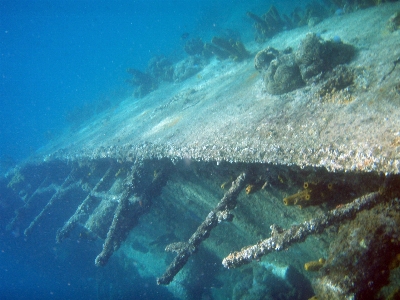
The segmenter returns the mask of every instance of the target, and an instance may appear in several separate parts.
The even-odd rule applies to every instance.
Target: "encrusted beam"
[[[115,251],[119,249],[120,245],[125,241],[131,229],[135,226],[138,221],[138,218],[144,213],[146,208],[150,207],[150,201],[148,198],[142,199],[135,197],[134,201],[130,201],[131,196],[133,196],[135,189],[135,185],[133,182],[140,177],[141,168],[143,168],[142,161],[136,161],[132,167],[131,171],[126,178],[124,184],[125,188],[119,199],[118,205],[114,213],[113,220],[106,237],[101,253],[96,257],[95,262],[96,266],[102,266],[106,265],[109,259]],[[145,205],[143,205],[143,201],[146,201]]]
[[[206,218],[187,242],[183,242],[173,243],[167,246],[165,250],[176,252],[176,256],[163,275],[157,279],[157,284],[162,285],[168,285],[179,271],[183,268],[191,255],[196,252],[202,241],[208,238],[212,229],[218,225],[222,221],[231,219],[230,210],[234,209],[236,205],[238,195],[245,185],[246,177],[246,173],[241,173],[232,184],[231,188],[227,191],[214,209],[208,214]]]
[[[140,217],[150,209],[153,199],[160,194],[162,189],[167,182],[170,166],[161,161],[157,163],[161,169],[155,173],[153,178],[148,184],[142,176],[144,169],[150,167],[140,160],[137,160],[134,164],[130,173],[125,180],[125,189],[121,196],[105,241],[101,253],[96,257],[95,262],[96,266],[104,266],[108,261],[111,256],[120,246],[126,239],[132,228],[136,226]]]
[[[271,225],[271,237],[261,241],[259,243],[244,248],[240,251],[233,252],[223,259],[222,265],[227,268],[235,268],[249,263],[254,260],[258,260],[263,256],[275,251],[280,251],[286,249],[296,243],[303,242],[309,235],[316,234],[323,232],[325,228],[335,224],[338,224],[344,220],[353,218],[357,212],[375,205],[382,196],[382,192],[373,192],[356,199],[349,203],[339,207],[313,219],[306,221],[299,225],[294,225],[289,228],[290,229],[284,230],[275,224]]]
[[[47,184],[48,177],[46,176],[45,178],[39,186],[30,196],[23,206],[18,208],[15,212],[15,216],[10,222],[7,226],[7,230],[13,230],[17,225],[20,221],[20,220],[26,212],[27,212],[36,196],[45,192],[52,191],[56,191],[60,188],[54,184],[50,184],[49,186],[45,187],[46,182]]]
[[[75,212],[64,225],[57,233],[56,238],[57,243],[61,243],[70,233],[74,229],[75,225],[83,219],[87,214],[87,209],[88,205],[93,199],[94,195],[97,191],[100,186],[105,182],[109,175],[112,168],[110,167],[86,197],[78,207]]]
[[[81,180],[75,181],[74,174],[75,176],[76,169],[72,169],[70,173],[66,178],[63,183],[56,191],[48,202],[42,210],[34,219],[26,229],[25,228],[24,235],[26,236],[30,235],[35,225],[38,224],[41,219],[45,216],[49,209],[53,207],[53,206],[57,201],[62,199],[66,192],[73,188],[81,186],[82,181]]]
[[[125,241],[131,229],[135,226],[138,221],[138,218],[144,213],[144,209],[142,209],[141,202],[137,201],[130,203],[129,199],[131,195],[131,191],[127,188],[122,194],[115,212],[113,220],[106,237],[101,253],[96,257],[95,262],[96,266],[102,266],[106,265],[109,259],[115,251],[119,249],[120,245]]]

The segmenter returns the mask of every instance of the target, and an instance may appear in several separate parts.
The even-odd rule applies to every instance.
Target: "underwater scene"
[[[378,0],[165,0],[99,1],[1,0],[0,6],[0,299],[156,299],[233,300],[400,299],[400,1]]]

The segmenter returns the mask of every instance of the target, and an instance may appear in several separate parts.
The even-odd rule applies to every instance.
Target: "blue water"
[[[58,0],[40,1],[0,0],[0,158],[4,167],[23,160],[50,141],[56,138],[70,126],[65,117],[75,108],[106,101],[116,103],[133,92],[133,88],[125,82],[129,77],[125,69],[132,67],[144,71],[150,58],[162,54],[174,61],[184,58],[182,34],[187,32],[191,37],[200,36],[206,41],[225,28],[230,21],[234,29],[244,28],[242,39],[247,42],[253,38],[252,22],[245,17],[246,10],[266,11],[273,2],[281,12],[290,13],[294,7],[305,1],[181,0],[174,1],[160,0],[112,1],[90,0]],[[53,247],[55,232],[43,232],[34,240],[26,240],[18,229],[11,232],[4,230],[15,208],[22,203],[15,199],[15,206],[0,206],[0,299],[96,299],[96,276],[109,276],[109,282],[115,281],[115,274],[109,269],[100,275],[92,260],[98,253],[99,245],[69,243],[66,250]],[[146,279],[141,278],[134,284],[129,285],[126,296],[132,299],[173,299],[172,295],[163,287],[156,287],[154,278]],[[64,257],[67,253],[72,253],[79,245],[79,255]],[[1,194],[3,198],[12,196]]]

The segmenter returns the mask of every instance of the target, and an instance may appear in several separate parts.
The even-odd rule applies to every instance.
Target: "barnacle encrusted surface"
[[[316,91],[316,96],[321,98],[323,100],[328,100],[329,96],[342,90],[354,84],[355,77],[354,70],[351,69],[344,65],[340,65],[336,67],[331,71],[330,71],[319,79],[322,81],[317,92]]]
[[[322,268],[321,273],[314,285],[315,290],[319,297],[323,299],[343,299],[353,293],[356,299],[374,299],[378,291],[385,285],[389,284],[389,277],[390,273],[389,266],[393,260],[400,251],[400,203],[397,199],[358,214],[355,220],[341,226],[336,240],[331,243],[328,259]]]
[[[295,49],[299,61],[303,64],[299,71],[293,61],[293,54],[283,52],[270,62],[271,68],[266,76],[270,80],[267,88],[282,95],[274,95],[265,92],[266,86],[255,71],[253,59],[246,59],[239,63],[228,60],[214,60],[196,75],[179,84],[166,84],[141,99],[128,98],[113,110],[104,113],[75,132],[62,137],[43,148],[37,157],[41,160],[63,159],[70,160],[82,159],[111,158],[126,161],[135,156],[146,158],[165,157],[175,160],[184,159],[209,161],[248,162],[257,162],[304,166],[321,166],[331,170],[400,172],[399,148],[393,141],[400,136],[400,99],[397,89],[400,67],[394,63],[400,55],[396,32],[389,35],[381,33],[392,13],[400,8],[397,2],[322,21],[313,28],[313,32],[321,32],[321,42],[315,34],[309,34],[309,28],[298,28],[280,33],[272,38],[262,48],[257,44],[245,46],[253,53],[269,47],[280,50],[290,48]],[[335,35],[340,36],[343,45],[352,45],[358,53],[342,67],[327,64],[331,69],[324,73],[334,76],[329,79],[323,76],[314,80],[315,76],[326,68],[322,50]],[[299,72],[312,84],[292,90],[300,85]],[[312,58],[309,53],[320,54],[323,57]],[[324,101],[315,101],[318,93]],[[339,58],[334,64],[345,61]],[[335,50],[336,44],[329,42]],[[368,26],[368,30],[358,30]],[[188,97],[186,91],[192,91]]]

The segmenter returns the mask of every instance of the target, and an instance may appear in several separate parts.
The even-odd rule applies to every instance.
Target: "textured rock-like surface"
[[[284,54],[279,56],[276,59],[272,60],[264,76],[265,85],[267,92],[274,95],[278,95],[292,91],[304,85],[300,72],[300,70],[294,59],[294,55],[290,53],[291,54]]]
[[[299,67],[302,79],[307,82],[313,77],[319,74],[330,70],[340,64],[349,63],[354,56],[355,50],[352,45],[342,43],[341,41],[323,41],[313,33],[308,33],[305,38],[301,42],[295,54],[295,60]]]
[[[336,240],[331,243],[329,257],[321,271],[321,274],[315,284],[315,290],[318,296],[322,299],[349,299],[354,296],[357,299],[375,299],[374,297],[381,288],[389,283],[390,267],[391,263],[396,257],[400,250],[400,242],[398,238],[400,234],[400,206],[398,201],[393,201],[390,203],[391,209],[384,205],[379,206],[370,210],[359,213],[355,220],[341,227]]]
[[[302,79],[307,80],[325,70],[326,66],[325,57],[326,47],[314,33],[308,33],[305,38],[301,42],[298,49],[295,54],[296,62],[299,66],[301,73]]]
[[[168,157],[174,159],[184,158],[209,161],[256,162],[320,166],[333,170],[351,170],[393,172],[398,173],[400,169],[400,97],[397,89],[400,67],[394,63],[400,55],[399,41],[399,30],[389,34],[382,33],[393,11],[400,8],[399,1],[323,21],[315,26],[315,32],[324,32],[321,37],[327,41],[338,35],[344,43],[352,44],[357,50],[357,54],[347,66],[354,74],[353,84],[341,91],[333,90],[334,84],[324,85],[324,80],[282,95],[271,95],[265,92],[262,81],[254,67],[252,58],[239,63],[227,61],[214,61],[195,76],[179,84],[165,84],[141,99],[129,98],[113,110],[105,113],[84,126],[77,132],[62,137],[42,150],[40,160],[57,158],[67,160],[102,158],[108,157],[128,161],[133,154],[144,157]],[[270,46],[276,49],[298,49],[300,43],[307,35],[309,28],[300,28],[281,33],[260,48]],[[261,50],[258,45],[252,45],[253,54]],[[320,96],[321,88],[327,90],[322,100]]]
[[[257,53],[254,59],[254,61],[255,69],[261,72],[267,70],[272,60],[276,59],[279,55],[279,51],[271,47],[267,47],[267,48],[262,50]]]

